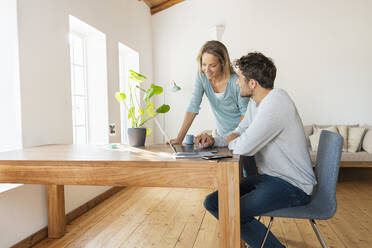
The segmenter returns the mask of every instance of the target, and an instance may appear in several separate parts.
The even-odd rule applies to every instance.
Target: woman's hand
[[[178,138],[173,138],[175,139],[171,139],[170,142],[170,143],[174,145],[177,144],[182,144],[182,141],[184,141]],[[168,141],[167,142],[168,144]]]

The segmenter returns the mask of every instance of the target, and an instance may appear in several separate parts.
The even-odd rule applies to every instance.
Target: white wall
[[[18,149],[22,147],[22,133],[21,126],[20,103],[20,91],[18,53],[17,15],[16,4],[16,0],[5,0],[0,2],[0,34],[2,34],[0,40],[0,123],[0,151]],[[17,184],[0,184],[0,192],[20,186]]]
[[[371,105],[372,79],[372,16],[369,12],[372,8],[372,1],[362,0],[350,1],[346,0],[308,1],[284,0],[280,1],[272,0],[267,1],[253,0],[188,0],[157,14],[152,17],[153,33],[153,59],[155,81],[175,79],[183,88],[181,98],[179,95],[167,94],[167,100],[171,105],[171,112],[166,115],[166,129],[173,138],[177,134],[186,108],[190,99],[197,69],[196,58],[199,49],[204,42],[210,39],[208,29],[222,23],[226,28],[221,41],[228,47],[232,60],[238,58],[250,51],[259,51],[274,59],[278,70],[276,86],[286,89],[294,100],[305,124],[349,123],[372,124]],[[193,125],[190,132],[194,133],[214,126],[214,118],[210,110],[206,96],[202,105],[202,110]]]
[[[69,14],[73,15],[106,34],[107,48],[107,67],[109,122],[116,123],[118,132],[120,129],[119,105],[114,98],[114,92],[119,91],[119,75],[118,42],[128,45],[140,53],[141,72],[152,78],[152,68],[151,19],[148,8],[145,3],[131,0],[112,0],[108,1],[94,0],[18,0],[19,61],[20,73],[22,134],[23,145],[27,147],[45,144],[62,143],[72,143],[71,89],[68,39],[69,25]],[[0,247],[8,247],[16,243],[47,225],[47,220],[45,194],[45,187],[40,185],[27,185],[0,194]],[[108,187],[84,187],[68,186],[65,191],[66,203],[66,212],[78,207],[88,200],[105,191]],[[15,25],[16,0],[8,1],[0,3],[0,30],[4,30],[5,25]],[[16,48],[14,30],[10,39],[6,41],[6,48],[0,48],[2,53],[8,49],[12,52]],[[120,142],[120,131],[116,136],[110,138],[110,142]],[[10,56],[5,62],[13,61],[15,57]],[[3,12],[7,13],[6,19],[3,23]],[[8,74],[11,80],[16,76]],[[10,10],[2,8],[6,7],[11,6]],[[1,41],[5,34],[1,33]],[[12,71],[17,68],[12,65]],[[0,64],[5,63],[1,60]]]
[[[18,52],[17,18],[16,0],[2,0],[0,3],[0,79],[0,151],[9,150],[19,148],[22,146],[21,120],[20,111],[19,75]]]
[[[46,204],[46,191],[44,186],[38,185],[25,185],[8,191],[7,191],[0,194],[0,247],[9,247],[22,240],[33,233],[41,229],[47,225],[46,216],[47,211]]]

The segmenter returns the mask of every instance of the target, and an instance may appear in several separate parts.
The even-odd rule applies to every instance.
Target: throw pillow
[[[372,126],[367,126],[367,130],[368,129],[364,137],[362,145],[363,150],[371,154],[372,154]]]
[[[314,132],[311,136],[310,134],[309,138],[312,150],[315,151],[319,150],[318,149],[319,141],[322,129],[323,130],[325,130],[333,132],[338,133],[336,126],[331,126],[327,128],[319,128],[314,125]]]
[[[308,147],[310,147],[310,142],[309,137],[313,132],[313,126],[311,125],[305,125],[304,128],[305,136]]]
[[[349,127],[349,129],[348,134],[349,132],[348,141],[348,152],[357,152],[360,147],[362,140],[363,137],[365,133],[366,129],[365,127]]]
[[[324,125],[313,125],[313,134],[318,133],[319,133],[319,136],[322,130],[325,130],[333,132],[338,133],[337,127],[334,125],[328,125],[330,126]]]
[[[342,150],[343,152],[347,152],[348,148],[347,150],[348,140],[348,126],[344,125],[339,125],[337,126],[338,132],[343,138],[343,146]]]

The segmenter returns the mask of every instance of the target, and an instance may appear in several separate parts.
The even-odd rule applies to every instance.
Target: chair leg
[[[313,229],[322,247],[323,248],[327,248],[326,244],[316,224],[314,219],[309,219],[310,222],[312,227],[313,227]]]
[[[268,236],[272,225],[273,223],[274,217],[270,217],[270,221],[268,226],[267,231],[264,238],[262,243],[261,248],[264,248],[264,246],[266,242]]]

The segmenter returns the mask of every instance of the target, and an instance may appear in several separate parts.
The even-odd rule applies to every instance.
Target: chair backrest
[[[322,213],[324,219],[331,218],[335,213],[337,208],[336,193],[336,186],[338,178],[339,167],[342,150],[343,143],[343,139],[341,135],[334,133],[329,131],[323,130],[320,136],[315,169],[316,178],[318,183],[315,190],[315,193],[313,194],[312,205],[317,207]]]

